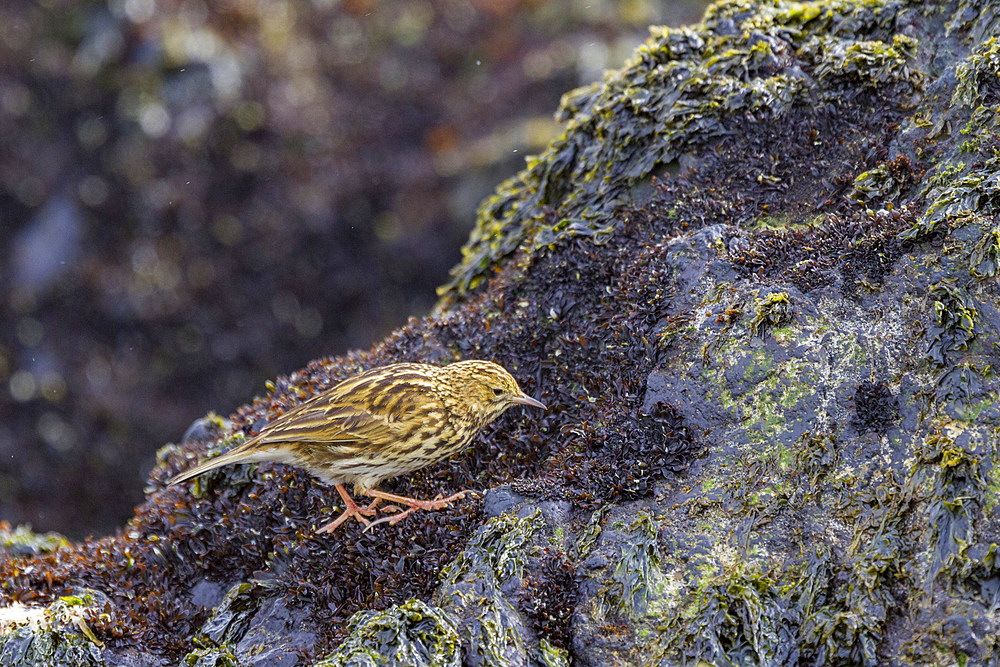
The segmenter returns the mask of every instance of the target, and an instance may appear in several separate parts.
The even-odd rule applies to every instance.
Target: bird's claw
[[[445,498],[440,492],[433,500],[419,500],[394,496],[393,500],[402,503],[404,499],[409,508],[405,510],[396,506],[388,506],[382,509],[391,509],[398,513],[375,520],[366,525],[362,532],[367,532],[377,525],[383,523],[389,523],[389,525],[395,525],[418,510],[433,511],[445,508],[452,502],[463,499],[468,495],[481,497],[482,493],[472,490],[462,490]]]
[[[381,507],[381,511],[389,513],[394,513],[403,511],[403,509],[396,505],[388,505]]]
[[[366,530],[371,526],[371,522],[366,519],[365,516],[370,516],[377,513],[376,505],[380,502],[376,498],[373,502],[362,508],[352,502],[349,504],[345,503],[345,507],[340,516],[333,521],[317,529],[316,533],[332,533],[345,521],[352,516],[358,521],[364,525]]]
[[[363,532],[367,532],[373,528],[376,525],[383,523],[389,523],[389,525],[395,525],[420,508],[411,507],[411,508],[400,513],[384,517],[372,522],[363,529]]]

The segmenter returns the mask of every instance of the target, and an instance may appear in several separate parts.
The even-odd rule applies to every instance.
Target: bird
[[[392,526],[419,509],[430,511],[441,509],[470,493],[463,490],[446,497],[422,500],[384,492],[376,488],[384,480],[415,471],[460,451],[486,426],[515,404],[546,409],[544,404],[523,392],[515,378],[500,364],[483,360],[463,360],[440,366],[422,363],[398,363],[376,367],[347,379],[291,409],[264,426],[257,435],[224,454],[173,477],[167,486],[180,484],[213,469],[233,464],[271,461],[303,468],[324,483],[335,487],[345,506],[338,518],[317,529],[317,533],[331,533],[352,516],[368,529],[387,520]],[[383,500],[407,507],[406,511],[392,504],[382,508],[398,512],[372,522],[366,518],[378,513],[377,504]],[[364,495],[374,499],[368,506],[359,507],[343,485],[353,483],[354,496]]]

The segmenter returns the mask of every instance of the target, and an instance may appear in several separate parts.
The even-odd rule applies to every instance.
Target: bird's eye
[[[501,396],[504,392],[504,390],[499,388],[495,388],[494,387],[493,392],[495,396]]]

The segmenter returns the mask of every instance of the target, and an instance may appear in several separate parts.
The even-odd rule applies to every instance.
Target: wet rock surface
[[[271,651],[294,664],[659,665],[690,664],[989,664],[996,659],[998,591],[997,453],[1000,235],[994,184],[1000,171],[993,86],[1000,69],[988,2],[930,5],[898,2],[736,3],[715,4],[697,29],[657,31],[625,68],[564,99],[565,135],[481,208],[480,223],[435,315],[398,330],[368,352],[318,361],[273,383],[265,397],[193,431],[188,443],[164,448],[134,519],[116,536],[0,560],[0,596],[39,606],[83,585],[107,597],[82,614],[108,663],[137,650],[159,659],[243,660]],[[350,523],[332,537],[313,533],[333,515],[336,495],[293,468],[266,464],[218,470],[183,488],[165,488],[165,480],[209,451],[228,448],[260,423],[364,367],[402,360],[448,361],[469,356],[496,359],[549,408],[543,415],[509,412],[462,455],[385,487],[425,498],[462,487],[485,490],[483,497],[367,532]],[[213,598],[205,580],[230,592],[212,608]]]

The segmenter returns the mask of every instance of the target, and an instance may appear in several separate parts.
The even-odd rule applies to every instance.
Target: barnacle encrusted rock
[[[412,321],[369,351],[318,361],[270,385],[268,393],[226,419],[206,421],[178,446],[164,448],[134,519],[119,534],[31,555],[0,555],[0,600],[47,606],[74,589],[87,588],[105,597],[82,612],[93,639],[67,625],[51,629],[60,644],[114,664],[138,657],[152,664],[252,664],[256,655],[293,664],[654,665],[694,664],[991,664],[1000,634],[999,467],[1000,221],[1000,59],[995,41],[1000,2],[918,3],[888,0],[801,2],[731,0],[714,5],[697,27],[657,30],[626,66],[563,100],[564,135],[483,205],[474,233],[433,318]],[[495,358],[550,407],[543,415],[508,413],[461,456],[386,486],[400,493],[429,497],[460,487],[485,490],[484,498],[366,532],[352,523],[332,537],[312,531],[330,519],[337,495],[286,465],[241,466],[219,471],[193,488],[166,488],[165,481],[184,465],[364,367],[403,360],[442,362],[471,357]],[[25,646],[23,632],[51,632],[41,626],[0,636],[0,656]]]

